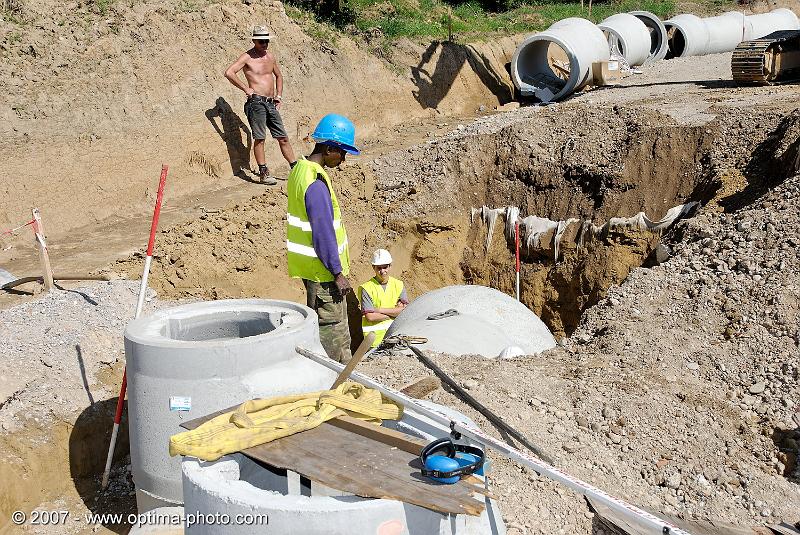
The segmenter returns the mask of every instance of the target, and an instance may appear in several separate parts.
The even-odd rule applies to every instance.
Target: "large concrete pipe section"
[[[619,13],[606,18],[598,24],[598,28],[605,33],[612,53],[622,56],[629,66],[640,66],[650,57],[651,47],[651,35],[643,21],[633,15],[626,13]]]
[[[668,37],[668,45],[669,49],[666,58],[683,57],[704,55],[708,47],[710,37],[707,27],[701,18],[691,14],[682,14],[671,18],[664,22]]]
[[[253,398],[311,391],[328,388],[336,377],[333,372],[297,354],[294,349],[299,344],[323,353],[319,339],[318,320],[314,311],[299,304],[283,301],[248,299],[195,303],[164,310],[131,322],[125,330],[125,348],[127,363],[131,462],[140,513],[159,507],[182,504],[180,457],[170,458],[168,451],[169,436],[181,431],[180,424]]]
[[[792,10],[781,8],[765,14],[746,16],[740,12],[727,12],[721,15],[702,19],[690,14],[679,15],[664,22],[668,35],[669,51],[666,58],[696,56],[733,51],[742,40],[758,39],[778,30],[800,30],[800,21]]]
[[[647,59],[643,64],[647,64],[664,59],[668,51],[668,44],[667,31],[663,23],[659,17],[652,13],[647,11],[633,11],[629,13],[638,18],[647,28],[650,38],[650,51]]]
[[[420,346],[425,349],[457,355],[476,354],[491,358],[516,356],[522,354],[536,354],[556,346],[556,340],[541,319],[524,305],[513,298],[492,288],[474,285],[448,286],[429,292],[412,301],[390,326],[387,336],[398,335],[421,336],[428,339],[428,343]],[[457,313],[443,314],[451,310]]]
[[[712,54],[732,51],[743,39],[746,35],[747,21],[745,15],[740,12],[727,12],[718,16],[702,19],[708,30],[709,39],[705,54]]]
[[[757,39],[779,30],[795,30],[800,29],[800,21],[797,16],[792,10],[785,8],[780,8],[764,14],[752,15],[746,17],[748,26],[745,40]]]
[[[589,20],[578,18],[567,18],[555,23],[543,32],[529,36],[518,46],[512,58],[511,73],[513,81],[523,96],[532,96],[544,101],[556,101],[564,98],[592,81],[592,63],[599,61],[607,61],[610,57],[608,43],[602,31]]]
[[[493,499],[478,497],[487,507],[479,516],[460,514],[445,514],[393,499],[364,498],[317,484],[315,480],[301,484],[298,475],[292,471],[270,469],[236,452],[213,462],[205,462],[185,457],[182,463],[185,511],[200,517],[223,516],[255,520],[251,525],[197,524],[185,528],[186,535],[259,535],[265,533],[276,535],[340,535],[386,533],[405,535],[504,535],[506,530],[499,507]],[[405,425],[396,428],[428,441],[448,436],[450,431],[435,423],[429,429],[413,429],[419,424],[410,408],[410,419],[403,417]],[[464,415],[440,405],[425,403],[438,411],[444,411],[455,419],[476,425]],[[268,517],[268,526],[256,521]],[[380,474],[363,474],[363,477],[380,477]]]

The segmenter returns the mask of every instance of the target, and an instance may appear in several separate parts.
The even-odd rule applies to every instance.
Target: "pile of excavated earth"
[[[236,93],[217,75],[244,44],[240,33],[255,18],[267,21],[286,42],[284,75],[295,85],[284,112],[296,152],[310,151],[304,139],[321,108],[305,109],[334,74],[342,92],[331,103],[363,125],[364,153],[331,175],[342,205],[353,259],[353,283],[369,278],[368,255],[379,246],[392,250],[394,274],[405,281],[411,298],[450,284],[481,284],[514,294],[514,244],[505,231],[507,208],[556,222],[572,219],[598,226],[643,212],[655,221],[677,205],[696,201],[700,206],[665,231],[620,227],[584,239],[569,226],[556,256],[551,234],[522,249],[521,298],[553,331],[560,345],[539,355],[506,360],[436,354],[433,359],[473,395],[547,452],[564,471],[644,508],[689,519],[712,519],[747,526],[800,521],[800,275],[800,89],[796,86],[737,88],[730,81],[730,54],[662,61],[617,87],[587,91],[564,103],[543,107],[510,105],[510,81],[503,67],[521,36],[476,45],[400,43],[387,61],[369,52],[375,43],[341,36],[335,42],[313,38],[287,17],[280,3],[209,2],[197,8],[185,2],[114,2],[105,14],[83,4],[19,1],[8,3],[19,22],[2,21],[3,139],[0,161],[10,172],[0,179],[0,228],[26,220],[29,204],[42,206],[55,268],[113,273],[124,280],[74,285],[40,296],[27,285],[0,300],[0,534],[11,511],[38,509],[128,513],[135,507],[124,423],[109,492],[98,491],[124,360],[122,330],[133,314],[138,284],[139,277],[155,182],[162,158],[171,164],[163,229],[157,236],[146,313],[188,299],[259,297],[304,301],[303,286],[287,277],[284,248],[285,182],[265,190],[234,175],[249,150]],[[580,496],[492,453],[489,479],[510,533],[608,533]],[[384,352],[362,363],[359,369],[395,388],[432,373],[411,355]],[[39,268],[29,239],[4,240],[0,265],[22,276]],[[428,397],[471,416],[488,433],[502,437],[492,424],[446,389]],[[118,526],[28,526],[36,533],[119,532]],[[52,88],[75,98],[48,100],[40,79],[47,68],[57,79]],[[98,59],[97,74],[67,68],[83,56]],[[210,39],[195,65],[182,60],[202,36]],[[483,208],[499,209],[493,234],[483,217],[472,217]],[[76,155],[59,167],[60,180],[52,180],[52,163],[66,154]],[[177,79],[169,88],[160,80],[166,70]],[[114,57],[134,57],[128,66],[115,64]],[[50,132],[65,134],[49,143]]]
[[[800,176],[795,175],[734,214],[703,214],[680,225],[670,245],[675,255],[659,267],[634,269],[625,282],[584,315],[577,330],[556,349],[534,357],[505,361],[439,355],[435,361],[481,402],[489,406],[557,460],[563,469],[644,507],[689,518],[715,519],[744,526],[783,520],[797,522],[800,442],[800,356],[798,252],[797,242],[800,231]],[[590,533],[592,521],[581,498],[511,463],[495,460],[493,488],[503,496],[511,533]],[[365,364],[366,370],[396,387],[431,372],[410,356],[384,356]],[[487,429],[492,425],[453,395],[440,391],[432,399],[467,413]]]

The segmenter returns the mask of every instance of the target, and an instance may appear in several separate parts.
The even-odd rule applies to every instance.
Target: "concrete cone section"
[[[480,516],[445,514],[396,500],[364,498],[319,485],[313,480],[308,488],[301,486],[297,473],[267,469],[237,452],[213,462],[204,462],[185,457],[182,464],[184,484],[185,511],[198,517],[212,517],[216,514],[253,521],[252,525],[225,525],[208,523],[184,526],[186,535],[258,534],[265,533],[277,535],[340,535],[386,533],[401,535],[500,535],[507,533],[496,501],[480,496],[475,497],[487,506]],[[410,410],[393,427],[429,441],[449,435],[449,430]],[[463,414],[433,403],[426,404],[460,421],[476,425]],[[268,525],[258,524],[258,519],[269,518]],[[363,477],[380,477],[377,473]]]
[[[459,285],[446,287],[427,293],[416,299],[397,317],[388,330],[387,336],[397,335],[422,336],[429,340],[422,348],[456,355],[469,354],[478,354],[489,358],[508,357],[526,354],[535,354],[554,347],[556,342],[552,334],[540,318],[521,303],[509,296],[491,288],[474,285]],[[454,310],[458,313],[432,319],[449,310]]]
[[[296,354],[295,347],[299,345],[323,352],[319,339],[318,318],[310,308],[291,302],[253,299],[196,303],[160,311],[130,323],[125,332],[125,350],[127,362],[131,462],[140,513],[159,507],[182,504],[183,498],[179,457],[170,458],[168,451],[169,436],[182,431],[179,424],[254,398],[318,390],[329,387],[335,378],[333,372]]]

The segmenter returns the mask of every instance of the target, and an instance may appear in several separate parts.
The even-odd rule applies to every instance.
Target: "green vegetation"
[[[205,7],[208,3],[201,0],[180,0],[176,6],[176,11],[182,13],[186,13],[199,11]]]
[[[334,24],[327,22],[321,17],[317,17],[311,12],[301,8],[286,3],[285,9],[288,16],[302,25],[306,33],[319,42],[335,44],[339,33]]]
[[[0,17],[4,20],[13,24],[19,25],[23,25],[24,21],[22,18],[22,3],[18,0],[0,0]]]
[[[587,1],[584,6],[579,3],[528,3],[523,0],[496,0],[493,4],[486,1],[430,0],[347,0],[340,11],[336,4],[329,1],[311,3],[307,0],[287,0],[287,13],[293,18],[352,33],[360,33],[377,27],[386,38],[409,37],[436,39],[446,39],[451,34],[462,40],[472,40],[500,34],[524,33],[543,30],[556,21],[568,17],[585,17],[597,22],[612,14],[639,9],[650,11],[664,19],[675,12],[675,0],[623,0],[611,3],[593,4],[590,16]],[[710,0],[724,2],[728,0]]]
[[[98,13],[105,16],[108,12],[114,0],[94,0],[94,5]]]

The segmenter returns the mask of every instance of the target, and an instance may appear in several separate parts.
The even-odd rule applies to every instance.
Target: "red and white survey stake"
[[[164,189],[168,171],[168,165],[162,165],[156,201],[144,266],[135,313],[134,320],[139,317],[143,308],[147,286],[148,277],[151,265],[157,227],[162,204]],[[102,478],[101,488],[105,489],[108,484],[111,466],[124,406],[127,384],[126,369],[123,376],[120,392],[118,399],[110,444],[104,471]]]

